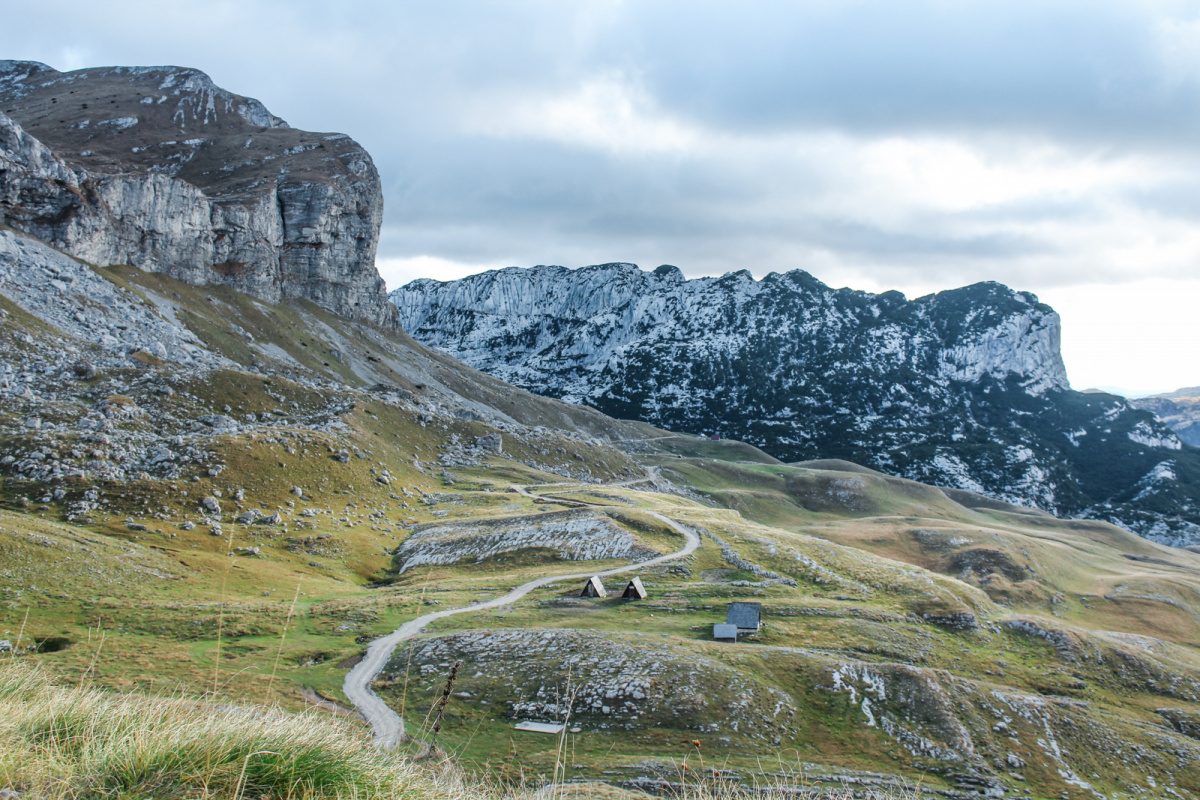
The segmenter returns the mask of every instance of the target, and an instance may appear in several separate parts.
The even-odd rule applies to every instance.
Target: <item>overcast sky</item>
[[[717,2],[610,1],[351,3],[246,0],[193,3],[0,1],[0,57],[36,59],[62,70],[112,64],[181,64],[206,70],[222,87],[257,98],[296,127],[349,132],[372,152],[383,178],[387,206],[378,266],[392,288],[416,277],[451,278],[495,266],[633,261],[647,268],[671,262],[693,277],[748,267],[756,275],[802,267],[833,286],[923,293],[989,279],[1036,292],[1064,316],[1064,355],[1073,385],[1141,394],[1200,383],[1200,3],[1090,0]]]

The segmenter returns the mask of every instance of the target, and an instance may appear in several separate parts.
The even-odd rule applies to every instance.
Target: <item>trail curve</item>
[[[575,572],[541,577],[525,583],[494,599],[466,606],[435,611],[410,620],[392,632],[371,642],[363,658],[346,675],[343,686],[344,694],[371,726],[377,746],[391,750],[404,738],[405,726],[403,718],[383,701],[371,688],[371,684],[383,669],[392,653],[399,644],[415,636],[434,621],[459,614],[492,609],[514,603],[535,589],[566,581],[584,580],[592,575],[607,576],[631,572],[684,558],[694,553],[700,544],[700,538],[692,529],[658,512],[646,512],[685,538],[685,545],[680,550],[631,564],[600,571]]]

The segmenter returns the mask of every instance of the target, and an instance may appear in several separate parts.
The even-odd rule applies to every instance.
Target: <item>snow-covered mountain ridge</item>
[[[1058,513],[1111,519],[1159,540],[1183,544],[1200,540],[1200,459],[1164,425],[1115,396],[1072,392],[1060,354],[1060,317],[1031,294],[988,282],[908,300],[898,292],[870,293],[829,287],[801,269],[756,279],[747,271],[688,280],[673,266],[647,271],[620,262],[571,270],[561,267],[507,268],[448,282],[417,280],[391,293],[403,326],[418,339],[524,388],[672,429],[744,439],[783,459],[844,458],[923,481],[969,489]]]

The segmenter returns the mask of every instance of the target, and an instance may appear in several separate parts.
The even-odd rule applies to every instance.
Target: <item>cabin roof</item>
[[[582,596],[587,596],[593,594],[598,597],[605,597],[607,593],[605,588],[598,575],[593,575],[586,581],[582,591]]]
[[[735,602],[728,605],[726,622],[737,626],[740,630],[756,630],[760,627],[761,619],[761,603]]]

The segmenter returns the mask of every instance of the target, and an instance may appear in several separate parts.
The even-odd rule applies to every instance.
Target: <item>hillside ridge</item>
[[[1200,387],[1189,387],[1163,394],[1137,398],[1129,401],[1136,407],[1153,413],[1157,416],[1176,433],[1183,442],[1195,447],[1200,447]]]

